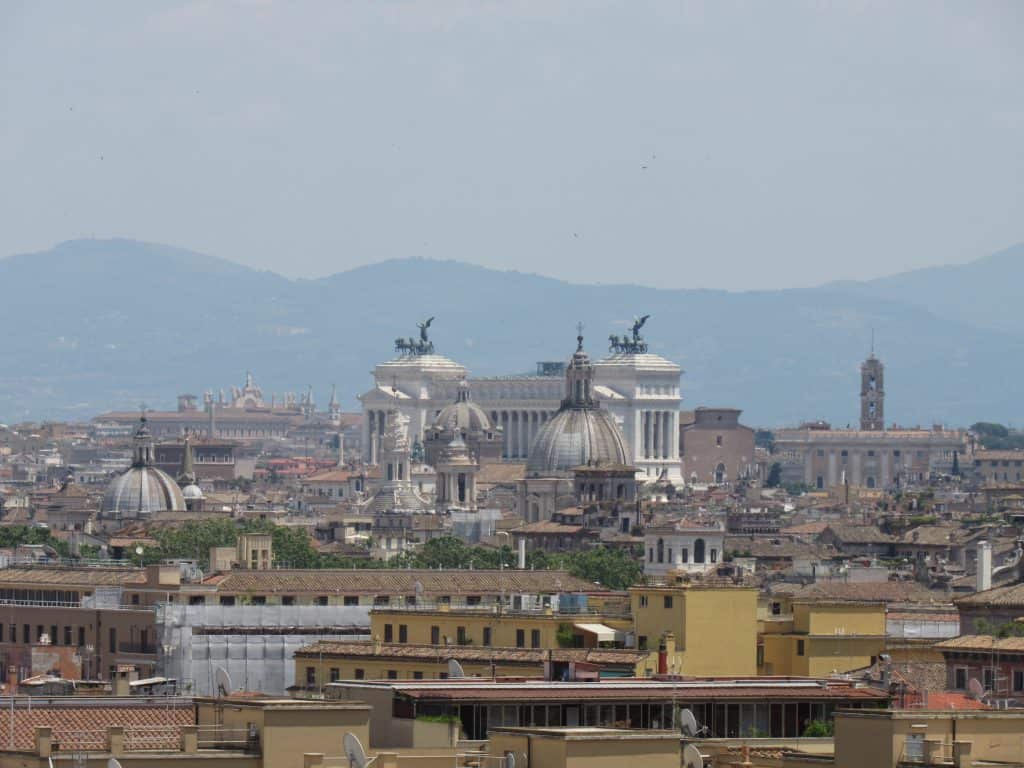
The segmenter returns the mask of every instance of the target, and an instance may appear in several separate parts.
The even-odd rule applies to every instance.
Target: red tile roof
[[[35,744],[35,727],[50,727],[61,752],[77,748],[105,748],[105,729],[115,726],[126,728],[126,740],[131,740],[133,729],[159,729],[147,732],[147,741],[157,735],[156,749],[180,749],[180,734],[172,729],[195,724],[194,707],[187,701],[152,704],[144,700],[130,703],[98,702],[94,705],[71,701],[49,706],[42,702],[33,702],[31,710],[19,703],[13,711],[8,710],[0,720],[0,744],[9,746],[12,720],[14,725],[13,749],[18,750],[31,750]]]

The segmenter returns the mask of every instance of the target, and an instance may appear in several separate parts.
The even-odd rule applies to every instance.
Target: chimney
[[[518,554],[517,563],[517,568],[520,570],[526,570],[526,540],[524,536],[520,536],[517,541]]]
[[[980,540],[977,545],[977,554],[976,591],[981,592],[991,588],[992,565],[992,555],[991,544],[986,540]]]

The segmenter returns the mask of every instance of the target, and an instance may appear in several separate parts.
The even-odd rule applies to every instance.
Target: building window
[[[663,607],[666,609],[671,609],[673,606],[673,596],[667,595],[663,597]]]
[[[219,601],[220,605],[225,606],[235,606],[235,596],[231,595],[220,596]]]
[[[431,626],[430,637],[430,641],[432,645],[440,645],[440,630],[439,626]]]
[[[1017,692],[1024,691],[1024,670],[1018,669],[1013,671],[1013,691]]]
[[[723,439],[721,435],[717,435],[719,436],[716,436],[716,446],[721,447],[723,442]]]
[[[72,645],[72,626],[64,626],[64,638],[63,643],[66,647]]]
[[[654,548],[650,546],[649,551],[649,562],[653,563],[654,561]]]
[[[491,636],[491,627],[484,627],[482,631],[482,644],[485,646],[490,646],[492,641]]]
[[[266,596],[256,595],[251,598],[250,601],[252,605],[266,605]]]
[[[541,644],[541,633],[539,629],[531,629],[531,648],[540,648]]]
[[[771,602],[771,613],[773,616],[777,616],[781,615],[782,610],[781,609],[781,603],[777,601]]]
[[[647,595],[640,595],[639,602],[640,607],[644,608],[648,606],[648,599]]]
[[[359,597],[354,595],[348,595],[343,597],[343,604],[346,606],[359,606]]]
[[[356,680],[361,680],[365,678],[365,673],[364,669],[360,668],[356,668],[354,671],[354,676]]]
[[[399,639],[399,643],[408,643],[408,626],[404,624],[400,624],[398,628]]]
[[[681,554],[681,563],[689,563],[689,555],[688,548],[685,547],[680,550]]]
[[[314,604],[318,606],[328,606],[328,596],[316,596]]]
[[[659,538],[657,542],[657,563],[664,563],[664,540]]]
[[[805,641],[802,639],[797,639],[797,647],[796,652],[798,656],[805,656]]]
[[[374,601],[373,602],[374,606],[388,606],[390,602],[389,596],[385,595],[379,595],[374,597]]]
[[[954,676],[953,687],[957,690],[964,690],[967,688],[968,676],[968,670],[964,667],[956,667],[954,670]]]
[[[703,539],[697,538],[694,543],[694,562],[700,564],[705,563],[705,543]]]
[[[867,456],[870,457],[874,457],[875,455],[875,451],[873,450],[868,450],[867,452]]]
[[[421,671],[414,671],[413,674],[413,679],[418,680],[422,680],[424,677],[424,673]]]
[[[525,630],[521,629],[516,629],[516,647],[521,648],[525,647]]]
[[[393,642],[393,624],[384,624],[384,642]]]
[[[983,671],[983,685],[985,689],[994,692],[995,686],[995,671],[991,668],[985,668]]]
[[[758,645],[756,651],[756,666],[760,668],[764,666],[764,645]]]
[[[392,680],[397,679],[398,675],[396,670],[388,670],[387,673],[387,679],[388,679]]]
[[[458,626],[457,629],[457,643],[460,645],[464,645],[468,644],[467,634],[465,626]]]
[[[306,685],[316,685],[316,671],[315,667],[311,666],[307,666],[305,672],[306,670]]]
[[[710,548],[710,563],[717,563],[718,559],[718,550],[715,548]]]
[[[648,650],[648,639],[646,635],[638,636],[638,650]]]
[[[331,667],[329,673],[329,678],[330,682],[337,682],[340,678],[340,668]]]
[[[824,479],[822,475],[818,475],[816,478],[816,488],[820,490],[824,488]]]

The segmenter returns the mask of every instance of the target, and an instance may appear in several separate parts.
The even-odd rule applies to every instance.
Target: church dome
[[[154,443],[143,415],[134,437],[133,462],[130,468],[112,480],[105,492],[102,504],[102,513],[108,517],[132,518],[170,510],[180,511],[186,509],[185,499],[177,483],[166,473],[154,466]]]
[[[542,475],[564,473],[583,465],[629,465],[624,436],[613,418],[595,403],[593,388],[593,366],[582,348],[582,336],[578,336],[578,348],[566,370],[566,395],[558,412],[541,428],[530,450],[526,470],[528,475]]]
[[[493,426],[491,420],[485,411],[470,399],[470,392],[468,383],[463,379],[459,384],[457,400],[443,408],[433,422],[433,428],[440,431],[453,434],[459,433],[466,434],[489,433],[493,431]]]

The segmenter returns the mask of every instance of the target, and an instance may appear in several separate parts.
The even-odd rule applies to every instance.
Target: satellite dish
[[[456,659],[449,659],[448,664],[448,672],[449,678],[454,679],[466,677],[464,669]]]
[[[226,696],[230,695],[232,691],[231,680],[227,671],[221,666],[216,666],[214,674],[216,691],[218,696]]]
[[[972,697],[979,700],[988,695],[983,686],[976,678],[971,678],[968,682],[968,688]]]
[[[367,756],[363,747],[357,736],[351,732],[346,732],[343,738],[343,745],[345,754],[348,759],[350,768],[366,768],[368,761]]]
[[[699,731],[699,727],[692,711],[688,708],[680,710],[680,726],[683,735],[689,737],[696,737]]]
[[[505,753],[503,763],[503,768],[516,768],[516,758],[513,752],[510,751]]]
[[[108,758],[107,764],[107,768],[122,768],[122,764],[115,758]]]
[[[692,744],[686,744],[683,749],[682,761],[684,768],[704,768],[704,757],[696,746]]]
[[[141,545],[137,545],[135,548],[135,554],[140,556],[144,553],[144,549]]]

